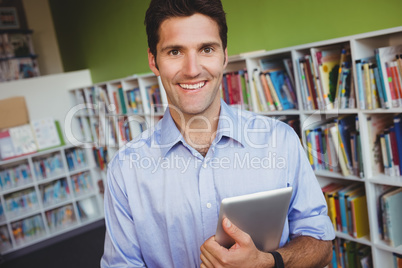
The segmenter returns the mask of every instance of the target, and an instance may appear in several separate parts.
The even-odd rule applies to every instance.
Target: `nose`
[[[185,58],[184,63],[183,73],[189,78],[194,78],[200,75],[202,68],[200,62],[200,60],[197,54],[192,52],[193,53],[188,53]]]

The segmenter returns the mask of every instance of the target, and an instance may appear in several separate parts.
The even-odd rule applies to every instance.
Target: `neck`
[[[203,113],[194,115],[186,114],[179,115],[176,111],[170,110],[170,112],[175,123],[179,130],[182,134],[186,142],[192,147],[198,151],[201,155],[206,156],[209,148],[216,135],[219,120],[220,106],[220,102],[215,109],[209,109]]]

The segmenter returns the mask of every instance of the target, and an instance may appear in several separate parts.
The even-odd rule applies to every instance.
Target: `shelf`
[[[360,110],[365,114],[383,114],[392,113],[390,114],[397,113],[402,113],[402,108],[392,108],[390,109],[383,109],[367,110]]]
[[[335,231],[335,233],[337,237],[352,241],[362,244],[370,246],[372,246],[372,241],[371,243],[370,238],[371,237],[367,236],[360,238],[356,238],[345,233],[337,231]]]
[[[17,249],[25,247],[38,243],[40,241],[44,240],[46,237],[46,232],[44,230],[40,233],[42,234],[35,235],[35,237],[29,239],[29,241],[24,242],[20,243],[16,243],[17,245],[14,250],[18,250]],[[13,250],[8,250],[10,251],[4,252],[7,253]]]
[[[69,171],[70,176],[83,172],[89,171],[91,167],[87,166],[85,167],[79,168]]]
[[[352,181],[364,182],[364,179],[363,179],[359,177],[350,175],[348,176],[343,176],[342,174],[334,172],[322,170],[317,170],[319,171],[314,171],[314,172],[316,175],[317,176],[333,178]]]
[[[141,117],[152,116],[163,116],[164,114],[164,112],[156,112],[154,113],[128,113],[124,114],[106,113],[102,114],[102,116],[109,117],[122,117],[127,116],[125,117],[132,116],[137,116]],[[77,114],[73,116],[76,117],[89,117],[96,118],[100,117],[100,114]]]
[[[47,183],[58,179],[64,178],[68,175],[65,173],[60,173],[62,174],[55,175],[49,178],[43,179],[39,179],[37,180],[38,184],[39,185]]]
[[[356,114],[360,111],[357,109],[333,109],[329,110],[303,110],[302,113],[308,115],[315,114],[313,115],[327,114],[331,115],[344,114]]]
[[[59,235],[70,231],[78,227],[79,225],[78,221],[76,218],[75,221],[66,226],[58,228],[53,229],[49,227],[49,231],[52,236]]]
[[[384,250],[385,251],[391,252],[399,254],[402,254],[402,245],[399,246],[395,248],[390,246],[383,241],[379,241],[381,242],[377,242],[373,244],[380,249]]]
[[[80,194],[75,194],[75,197],[76,201],[80,201],[91,197],[96,195],[97,192],[96,192],[94,188],[96,187],[92,186],[92,188],[84,193]]]
[[[258,114],[266,116],[270,116],[283,115],[300,115],[301,112],[299,110],[291,109],[289,110],[275,111],[263,112],[259,112]]]
[[[383,184],[393,186],[402,187],[402,176],[395,176],[395,177],[384,175],[386,174],[378,174],[371,178],[367,179],[368,182],[378,184]]]
[[[61,207],[68,204],[71,204],[73,200],[71,192],[70,193],[65,199],[58,201],[54,202],[54,200],[51,205],[43,204],[43,208],[46,212],[47,211],[60,207]]]
[[[9,222],[15,222],[29,217],[39,213],[41,212],[39,205],[33,210],[26,210],[22,212],[14,213],[13,212],[10,216],[10,212],[6,212],[7,216]],[[13,215],[16,214],[18,215]]]
[[[4,189],[6,190],[0,190],[0,194],[5,195],[22,190],[26,189],[27,188],[33,187],[35,185],[33,181],[30,182],[26,184],[20,185],[15,187]]]

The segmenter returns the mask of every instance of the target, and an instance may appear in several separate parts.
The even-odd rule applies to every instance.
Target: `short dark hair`
[[[152,54],[156,57],[156,47],[159,41],[159,28],[163,21],[172,17],[186,17],[199,13],[207,16],[214,20],[217,24],[219,29],[219,33],[222,43],[223,49],[227,48],[227,32],[228,30],[226,22],[226,15],[220,0],[152,0],[147,11],[146,10],[145,22],[148,41],[148,46]]]

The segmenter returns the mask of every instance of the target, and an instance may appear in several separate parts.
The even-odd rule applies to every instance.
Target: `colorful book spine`
[[[69,204],[53,210],[47,211],[45,213],[47,224],[50,230],[52,231],[56,231],[70,226],[76,222],[76,220],[74,210],[72,204]]]
[[[52,204],[61,202],[65,200],[69,197],[70,191],[66,178],[58,180],[57,180],[47,184],[43,185],[41,185],[41,189],[42,199],[45,206],[51,205]]]
[[[86,167],[86,161],[84,149],[80,148],[72,148],[74,149],[67,150],[65,153],[68,166],[69,170],[72,171],[77,169]]]
[[[44,236],[45,236],[45,231],[44,224],[42,218],[43,217],[40,214],[15,222],[11,224],[12,232],[17,245],[21,245],[28,242],[36,240]]]

